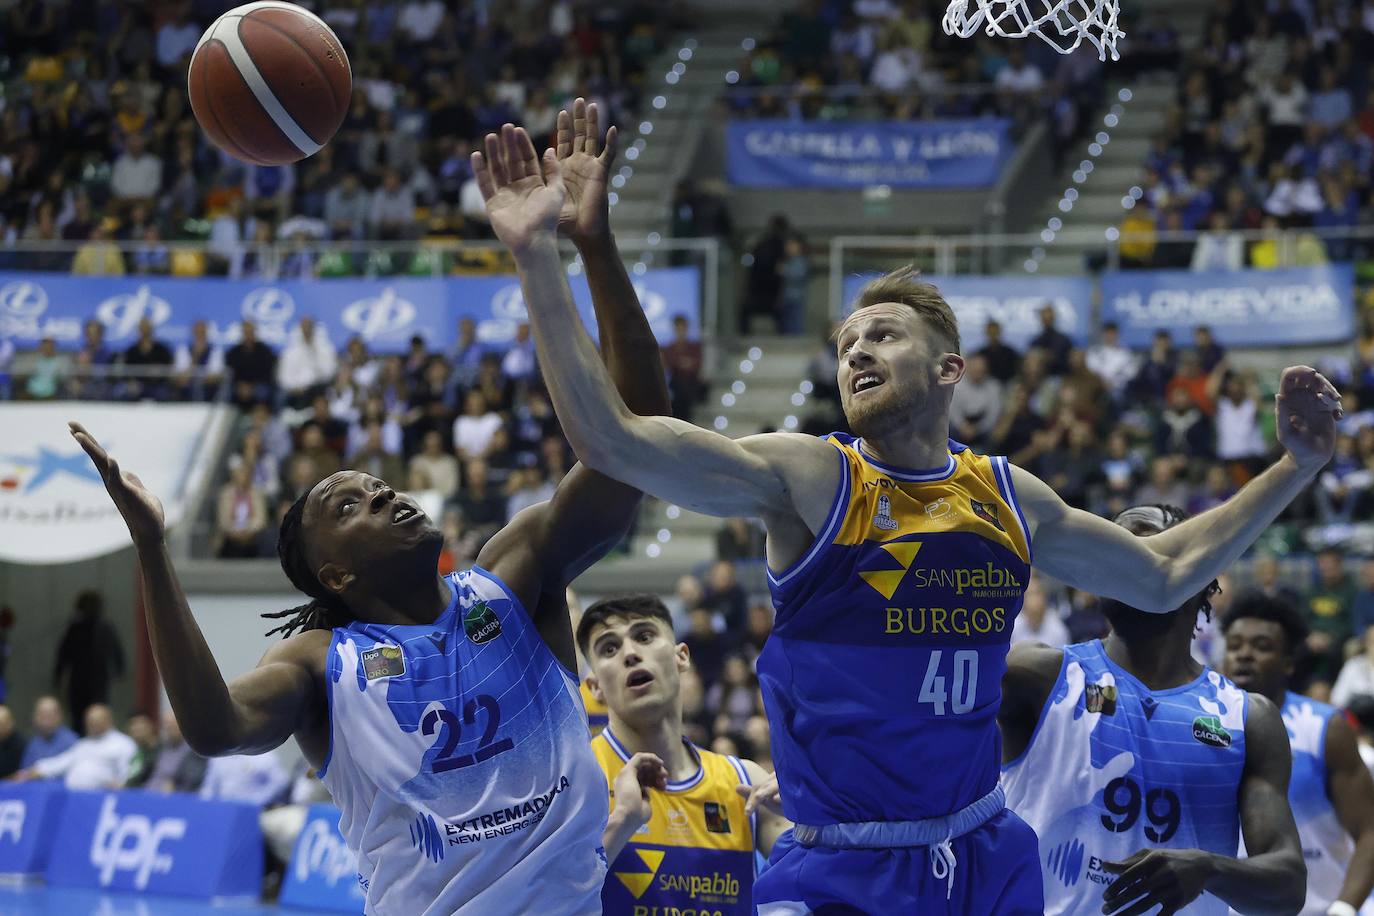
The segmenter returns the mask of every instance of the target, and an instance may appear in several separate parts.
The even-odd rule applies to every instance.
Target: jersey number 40
[[[435,746],[440,748],[431,762],[432,771],[438,773],[471,766],[514,748],[513,739],[494,740],[502,717],[498,701],[490,695],[480,695],[466,702],[461,720],[456,713],[445,708],[430,710],[421,722],[422,735],[429,736],[439,731]],[[463,725],[474,726],[479,712],[485,713],[486,725],[475,753],[458,755],[454,753],[459,743]]]
[[[951,671],[947,675],[940,673],[945,652],[941,650],[932,650],[918,698],[919,703],[932,705],[934,716],[946,716],[946,706],[954,714],[966,714],[974,708],[977,694],[979,655],[975,650],[959,650],[952,653]]]

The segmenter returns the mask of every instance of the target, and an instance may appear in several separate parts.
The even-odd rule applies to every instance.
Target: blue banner
[[[220,899],[257,899],[261,891],[263,868],[263,843],[258,821],[259,807],[247,804],[204,800],[195,797],[128,790],[115,793],[67,792],[45,878],[49,884]]]
[[[1133,347],[1147,347],[1154,332],[1161,329],[1187,334],[1200,324],[1210,327],[1217,342],[1227,346],[1269,346],[1347,342],[1354,336],[1354,268],[1349,263],[1314,267],[1216,272],[1163,271],[1109,272],[1102,279],[1103,320],[1120,324],[1122,342]]]
[[[332,805],[320,804],[310,807],[303,829],[298,837],[283,882],[279,900],[280,905],[316,911],[325,910],[359,914],[363,912],[365,898],[359,883],[356,858],[348,849],[338,829],[341,812]]]
[[[730,183],[745,187],[864,188],[881,184],[901,188],[984,188],[995,183],[1014,148],[1007,119],[985,118],[927,122],[858,122],[828,121],[796,122],[773,120],[732,121],[727,127],[727,170]]]
[[[51,782],[31,782],[27,783],[0,783],[0,876],[7,878],[27,878],[42,875],[47,866],[59,822],[58,812],[64,791],[60,784]]]
[[[1019,277],[943,276],[922,274],[920,279],[935,286],[953,309],[958,322],[963,354],[968,355],[981,348],[986,341],[985,327],[990,320],[1001,324],[1003,342],[1023,350],[1042,330],[1040,311],[1046,305],[1054,306],[1057,328],[1079,344],[1087,345],[1092,329],[1092,281],[1085,277],[1023,276]],[[843,290],[843,313],[847,314],[863,285],[878,273],[852,275],[845,278]]]
[[[45,337],[52,337],[60,348],[78,348],[84,320],[97,317],[106,327],[106,343],[115,349],[129,346],[136,338],[139,321],[146,316],[157,326],[157,336],[171,347],[189,340],[193,321],[206,320],[213,342],[229,345],[240,339],[239,322],[253,320],[260,340],[280,347],[302,315],[311,315],[328,330],[331,339],[340,350],[351,336],[359,335],[373,352],[394,353],[406,350],[413,335],[424,337],[431,349],[445,349],[456,340],[458,320],[467,316],[477,323],[479,339],[495,349],[505,348],[527,316],[519,281],[514,275],[429,279],[231,280],[227,279],[89,278],[47,273],[0,273],[0,340],[11,338],[20,349],[35,347]],[[633,277],[640,301],[661,343],[672,340],[672,320],[678,314],[686,316],[693,335],[700,331],[700,281],[697,267],[654,269]],[[596,328],[586,276],[570,277],[576,302],[589,328]]]

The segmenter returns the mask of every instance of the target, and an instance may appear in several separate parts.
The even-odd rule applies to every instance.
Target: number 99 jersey
[[[1116,877],[1102,868],[1103,861],[1118,862],[1145,848],[1194,848],[1230,856],[1237,855],[1239,840],[1238,796],[1245,760],[1246,692],[1209,667],[1185,686],[1154,692],[1108,658],[1099,640],[1066,647],[1060,673],[1024,755],[1003,767],[1002,778],[1008,805],[1038,834],[1047,915],[1100,912],[1103,892]],[[1228,906],[1206,892],[1178,913],[1227,916]]]
[[[341,811],[340,829],[357,861],[368,914],[403,916],[494,913],[599,914],[606,864],[601,838],[608,812],[606,781],[589,746],[590,735],[575,673],[564,668],[544,643],[524,608],[497,577],[477,568],[447,576],[454,598],[432,625],[386,626],[357,621],[333,631],[326,680],[331,733],[329,753],[320,774]]]

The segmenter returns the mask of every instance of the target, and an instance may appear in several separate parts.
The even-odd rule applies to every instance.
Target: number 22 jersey
[[[1008,806],[1037,831],[1047,915],[1101,913],[1103,891],[1116,877],[1102,868],[1102,861],[1121,861],[1145,848],[1194,848],[1235,857],[1239,843],[1239,789],[1244,767],[1248,694],[1210,667],[1187,685],[1154,692],[1107,657],[1100,640],[1065,647],[1061,670],[1025,753],[1002,769]],[[1193,916],[1226,916],[1229,907],[1218,898],[1205,893],[1178,913]]]
[[[326,679],[331,730],[329,755],[319,773],[341,811],[340,829],[357,862],[369,914],[403,916],[501,913],[600,914],[600,895],[607,868],[601,839],[608,812],[606,781],[588,743],[590,738],[576,674],[563,667],[545,644],[524,608],[499,579],[478,567],[446,577],[454,597],[433,625],[392,626],[355,622],[332,632]]]

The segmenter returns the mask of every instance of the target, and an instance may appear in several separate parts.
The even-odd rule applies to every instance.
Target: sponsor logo
[[[46,311],[48,304],[48,295],[42,287],[30,281],[14,281],[0,286],[0,310],[9,315],[21,318],[35,318]]]
[[[1192,734],[1195,740],[1207,745],[1218,748],[1229,748],[1232,743],[1232,736],[1226,729],[1222,727],[1220,719],[1215,716],[1198,716],[1192,723]]]
[[[1096,713],[1108,716],[1114,715],[1117,704],[1117,687],[1113,684],[1086,684],[1085,689],[1085,705],[1087,713]]]
[[[1146,697],[1141,700],[1141,704],[1147,720],[1151,720],[1158,706],[1157,701],[1151,697]]]
[[[444,845],[436,822],[432,815],[417,815],[415,822],[410,825],[410,832],[412,847],[420,849],[422,854],[427,858],[436,863],[440,862],[444,857]]]
[[[345,307],[342,313],[342,320],[345,326],[359,334],[366,342],[399,332],[411,327],[418,311],[413,303],[398,296],[392,286],[386,286],[378,296],[356,300]]]
[[[1012,571],[990,562],[978,567],[914,567],[914,562],[923,545],[922,541],[897,541],[882,544],[878,546],[898,563],[899,569],[860,571],[859,576],[863,581],[886,599],[891,599],[904,579],[909,579],[917,589],[941,589],[952,591],[955,596],[969,596],[979,598],[1020,598],[1024,585]]]
[[[501,634],[501,623],[495,612],[486,601],[480,600],[465,612],[463,620],[464,631],[469,639],[474,643],[480,645],[491,641]]]
[[[80,339],[82,332],[81,321],[74,318],[42,318],[49,305],[48,295],[42,286],[27,280],[19,280],[0,285],[0,338],[15,337],[37,341],[50,336],[56,341],[75,341]]]
[[[361,656],[366,681],[370,681],[381,678],[399,676],[405,673],[405,660],[399,646],[383,645],[364,651]]]
[[[933,520],[937,520],[943,518],[951,513],[953,509],[952,505],[947,502],[946,498],[942,497],[927,505],[925,510],[929,518]]]
[[[155,820],[139,814],[120,816],[116,811],[116,795],[107,795],[103,802],[90,850],[90,863],[99,870],[100,886],[110,886],[117,872],[134,871],[134,886],[140,890],[146,889],[151,875],[170,873],[174,861],[172,855],[161,851],[163,842],[179,840],[186,834],[187,822],[182,818],[162,818]]]
[[[1076,837],[1064,842],[1050,851],[1046,859],[1046,868],[1066,887],[1071,887],[1077,884],[1083,874],[1083,864],[1086,850],[1083,844]]]
[[[879,496],[877,504],[877,514],[872,523],[874,527],[889,531],[896,530],[900,527],[898,522],[891,515],[891,499],[885,494]]]
[[[30,493],[38,489],[59,474],[67,474],[103,487],[103,481],[88,457],[79,448],[69,453],[60,453],[44,446],[37,446],[35,451],[28,455],[13,454],[0,456],[0,492],[17,492]]]
[[[26,814],[26,804],[23,800],[13,799],[0,802],[0,842],[9,837],[15,843],[19,842],[23,835],[23,831]]]
[[[295,313],[295,303],[293,297],[286,291],[273,287],[260,287],[248,293],[242,301],[240,311],[242,318],[251,321],[260,326],[271,325],[285,326]]]
[[[446,644],[446,634],[436,632],[433,634],[428,634],[428,638],[441,655],[445,652]]]
[[[999,508],[996,504],[986,503],[971,499],[970,503],[973,513],[979,518],[993,525],[997,530],[1005,532],[1005,529],[999,519]]]
[[[569,788],[570,782],[566,776],[560,776],[558,783],[545,793],[506,807],[459,821],[449,821],[442,826],[447,845],[454,846],[481,842],[512,834],[533,827],[542,821],[555,797]]]
[[[896,570],[884,570],[860,572],[859,575],[862,580],[886,599],[891,599],[924,544],[920,540],[883,543],[880,548],[898,562],[900,568]]]
[[[915,635],[983,635],[1003,632],[1007,629],[1006,609],[1000,606],[991,608],[943,607],[889,607],[885,609],[885,633],[889,635],[905,633]]]
[[[721,833],[731,833],[728,817],[728,812],[723,809],[721,805],[715,802],[703,802],[705,825],[708,832]]]
[[[648,872],[614,872],[615,875],[636,899],[641,898],[651,885],[667,853],[661,850],[635,849],[635,853],[647,868]]]
[[[345,843],[329,821],[316,818],[305,829],[292,864],[297,880],[306,881],[317,875],[323,878],[332,887],[337,886],[342,879],[356,877],[356,860],[349,852]]]
[[[684,893],[694,899],[701,898],[713,903],[726,902],[735,903],[740,891],[740,880],[733,875],[713,872],[709,875],[691,875],[663,874],[658,876],[658,886],[660,891]]]
[[[148,285],[142,283],[135,292],[116,295],[101,302],[96,311],[96,317],[106,328],[108,339],[113,341],[135,336],[140,322],[146,317],[156,326],[164,324],[170,317],[172,311],[170,303],[152,293]]]

